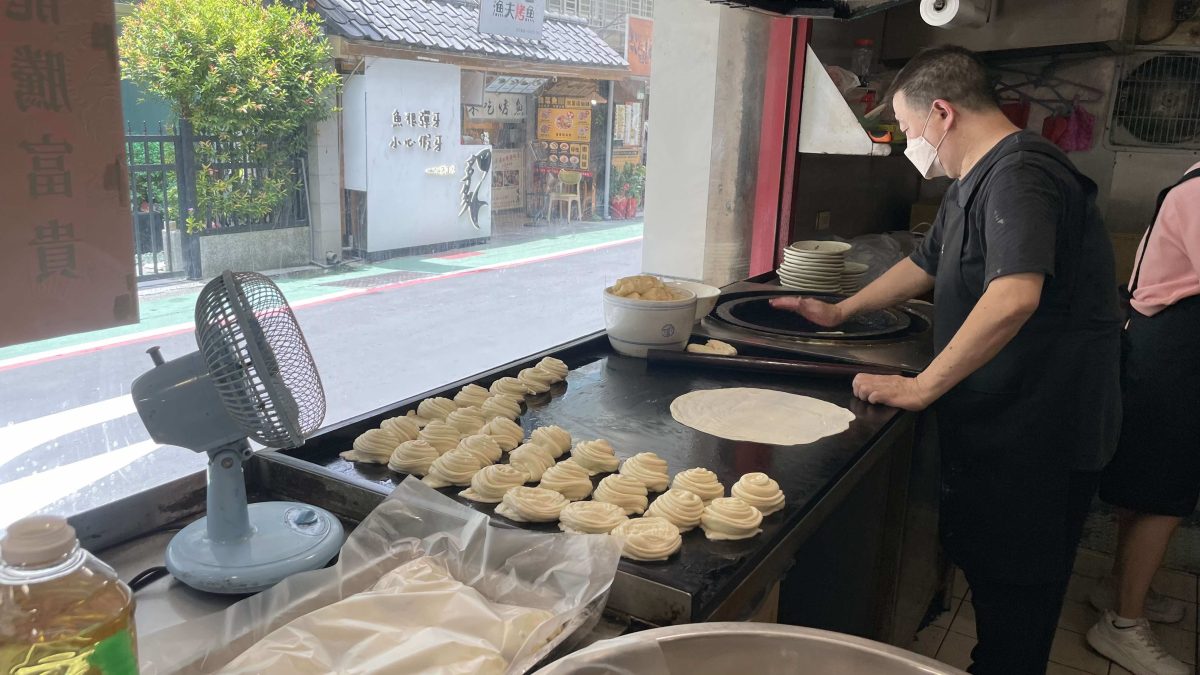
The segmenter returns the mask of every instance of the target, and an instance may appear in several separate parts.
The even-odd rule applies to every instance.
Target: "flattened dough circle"
[[[672,416],[679,423],[702,432],[730,440],[786,446],[807,444],[845,431],[856,416],[849,410],[818,399],[773,390],[750,388],[726,388],[690,392],[674,400],[671,405]]]

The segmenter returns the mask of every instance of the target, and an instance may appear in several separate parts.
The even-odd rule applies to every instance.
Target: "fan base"
[[[187,585],[202,591],[225,594],[247,594],[264,590],[293,574],[323,567],[338,553],[343,542],[343,528],[335,516],[321,508],[293,502],[262,502],[248,505],[250,532],[245,538],[219,543],[208,538],[206,517],[187,526],[172,539],[166,552],[165,563],[171,574]]]

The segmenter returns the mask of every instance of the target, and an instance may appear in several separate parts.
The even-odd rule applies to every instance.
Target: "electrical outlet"
[[[815,229],[819,231],[829,230],[830,226],[831,213],[828,211],[822,211],[817,214]]]

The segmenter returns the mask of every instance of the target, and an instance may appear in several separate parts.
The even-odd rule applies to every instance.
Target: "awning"
[[[387,48],[468,57],[468,60],[449,58],[443,60],[470,66],[478,60],[478,67],[486,67],[489,60],[506,64],[525,62],[532,68],[565,72],[576,69],[590,71],[592,77],[599,70],[612,79],[628,73],[628,62],[582,21],[561,17],[547,16],[544,26],[544,40],[537,41],[478,33],[479,2],[468,0],[315,0],[315,8],[324,18],[331,34],[348,38],[350,53],[388,56]]]

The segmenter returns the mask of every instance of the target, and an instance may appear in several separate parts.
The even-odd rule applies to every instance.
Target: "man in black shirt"
[[[944,175],[956,179],[947,192],[931,232],[920,249],[855,296],[833,306],[811,299],[778,300],[776,308],[793,310],[822,325],[835,326],[858,312],[886,307],[934,291],[936,359],[916,378],[858,375],[853,384],[855,395],[866,401],[913,410],[932,406],[937,412],[943,464],[942,542],[971,585],[978,637],[971,672],[980,675],[1044,674],[1083,522],[1098,482],[1098,472],[1112,455],[1120,423],[1119,362],[1120,317],[1111,245],[1095,205],[1095,185],[1079,173],[1058,147],[1013,125],[998,108],[986,69],[974,54],[958,47],[929,49],[913,58],[895,80],[893,106],[909,144],[906,154],[926,179]]]

